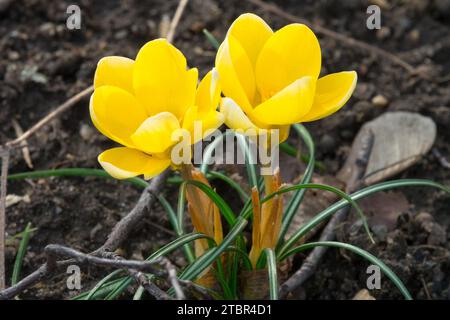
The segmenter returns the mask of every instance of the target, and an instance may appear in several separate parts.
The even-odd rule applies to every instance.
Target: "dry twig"
[[[32,169],[34,167],[33,166],[28,145],[27,140],[22,140],[20,144],[19,145],[21,149],[24,159],[28,167],[28,168]],[[24,133],[19,123],[16,119],[12,119],[12,124],[17,137],[21,137]]]
[[[74,260],[74,263],[81,265],[94,265],[106,267],[111,267],[119,269],[132,269],[150,273],[163,277],[168,275],[168,272],[164,272],[157,268],[155,268],[155,264],[161,264],[162,261],[158,260],[154,261],[140,261],[136,260],[112,259],[105,258],[83,253],[72,248],[54,244],[46,246],[44,250],[47,256],[47,267],[53,270],[56,266],[57,258],[69,258]]]
[[[188,0],[180,0],[177,7],[176,11],[171,21],[168,32],[167,33],[166,38],[168,42],[173,42],[175,36],[175,32],[178,25],[181,17],[185,9],[188,2]]]
[[[1,171],[0,182],[0,290],[3,290],[5,287],[5,237],[6,221],[5,212],[6,208],[7,180],[8,171],[9,157],[10,153],[9,148],[0,149],[0,156],[2,159]]]
[[[437,159],[439,163],[443,168],[450,169],[450,163],[441,153],[437,148],[433,148],[432,151],[433,154]]]

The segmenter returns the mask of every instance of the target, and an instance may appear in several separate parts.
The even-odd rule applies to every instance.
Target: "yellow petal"
[[[219,76],[217,71],[214,67],[210,72],[207,73],[200,83],[197,90],[196,99],[196,106],[198,106],[198,112],[206,112],[212,109],[216,109],[219,103],[221,90],[219,80]]]
[[[252,114],[257,120],[270,125],[284,125],[293,124],[299,122],[305,114],[307,114],[311,108],[314,97],[315,85],[316,81],[311,76],[306,76],[295,81],[272,97],[255,108]]]
[[[216,58],[215,65],[218,71],[220,78],[222,90],[226,97],[230,97],[248,113],[252,109],[251,102],[253,101],[255,94],[255,83],[253,67],[246,53],[238,41],[232,36],[232,35],[228,35],[218,50]]]
[[[133,95],[121,88],[110,86],[101,86],[95,90],[91,97],[90,104],[90,113],[92,121],[99,131],[111,139],[126,146],[133,146],[133,142],[131,141],[130,137],[139,126],[147,117],[144,107],[137,101]]]
[[[170,164],[170,159],[164,159],[156,158],[134,149],[123,147],[119,147],[117,148],[113,148],[105,151],[98,156],[98,160],[101,166],[112,176],[117,179],[124,179],[144,174],[149,178],[158,174],[165,170]]]
[[[279,143],[281,143],[285,141],[289,136],[290,129],[290,125],[286,125],[284,126],[280,126],[279,131]]]
[[[162,112],[145,120],[133,134],[131,138],[136,147],[141,150],[148,153],[159,153],[163,152],[171,146],[177,142],[172,139],[172,134],[175,130],[180,129],[180,125],[178,119],[172,114],[168,112]]]
[[[246,13],[239,16],[233,23],[229,29],[228,34],[233,36],[241,45],[250,60],[253,67],[255,67],[257,59],[262,48],[266,41],[270,38],[273,33],[272,29],[268,26],[266,22],[257,15],[249,13]]]
[[[328,75],[321,78],[317,81],[315,97],[311,110],[304,117],[303,122],[317,120],[323,118],[332,114],[339,110],[350,98],[356,86],[357,80],[357,73],[354,71],[348,71],[344,72],[341,72]]]
[[[133,72],[133,85],[135,93],[138,99],[146,108],[149,116],[153,115],[166,111],[172,113],[179,119],[181,119],[186,109],[194,104],[198,75],[197,69],[186,70],[187,65],[186,60],[182,53],[164,39],[158,39],[149,42],[142,47],[137,55]]]
[[[255,132],[258,131],[258,127],[251,121],[243,111],[236,103],[233,99],[226,97],[221,99],[221,108],[220,110],[224,116],[224,121],[227,126],[232,129],[237,130],[241,130],[246,131],[250,129],[254,130]]]
[[[191,137],[191,144],[196,143],[210,134],[216,129],[220,127],[224,122],[224,115],[214,109],[211,109],[205,112],[199,112],[197,106],[192,107],[186,112],[182,127],[187,130],[188,130]]]
[[[302,24],[290,24],[277,31],[267,41],[262,49],[257,61],[255,74],[257,87],[262,97],[263,101],[269,98],[297,79],[306,76],[310,76],[315,80],[318,78],[321,67],[321,52],[319,43],[313,32],[306,26]]]
[[[134,60],[125,57],[115,56],[109,56],[103,58],[98,62],[94,78],[94,87],[95,89],[101,86],[106,85],[115,86],[123,89],[131,93],[133,93],[132,79]]]
[[[224,115],[221,113],[214,110],[210,110],[209,112],[203,113],[200,114],[200,120],[202,124],[202,138],[203,138],[209,135],[215,130],[219,128],[224,122]],[[192,143],[195,143],[202,139],[197,139]]]

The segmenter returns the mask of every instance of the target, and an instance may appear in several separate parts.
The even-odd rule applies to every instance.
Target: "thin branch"
[[[158,300],[171,300],[171,297],[157,286],[149,280],[145,274],[139,270],[135,269],[127,269],[128,274],[133,277],[133,279],[147,291],[151,295]],[[102,251],[101,254],[102,258],[118,261],[124,261],[124,259],[115,252]],[[158,259],[151,262],[153,263],[157,263],[164,267],[166,267],[164,264],[166,262],[163,260],[168,258],[162,257]],[[164,276],[168,277],[168,280],[171,281],[169,272],[166,268]]]
[[[1,171],[0,182],[0,290],[3,290],[5,287],[5,250],[5,239],[6,219],[5,215],[6,207],[7,181],[8,169],[10,152],[8,148],[0,149],[0,155],[2,159]]]
[[[115,225],[106,242],[97,252],[102,251],[114,251],[119,247],[132,231],[136,231],[136,226],[144,219],[150,207],[156,199],[156,197],[166,180],[170,172],[168,168],[166,171],[153,178],[149,186],[144,189],[137,203],[131,211]]]
[[[183,13],[188,2],[188,0],[180,0],[174,15],[171,21],[167,34],[166,38],[168,42],[173,42],[175,36],[175,32],[180,20]]]
[[[400,66],[413,75],[418,75],[423,78],[428,79],[427,75],[423,73],[419,73],[417,68],[416,68],[402,59],[398,56],[380,48],[367,43],[345,35],[331,30],[302,18],[296,16],[285,11],[276,5],[271,3],[267,3],[261,0],[246,0],[263,10],[279,16],[289,21],[299,23],[310,25],[316,32],[335,39],[352,47],[357,47],[371,53],[373,53],[383,58],[390,60],[391,62]]]
[[[165,292],[149,280],[145,274],[139,271],[133,270],[129,270],[129,273],[138,284],[144,287],[144,289],[152,296],[156,298],[154,299],[161,300],[171,300],[172,298]]]
[[[313,275],[322,258],[327,251],[328,247],[316,247],[308,256],[303,263],[300,269],[295,272],[287,281],[282,284],[279,295],[282,298],[287,296],[289,292],[291,292],[300,286]],[[374,140],[374,134],[370,131],[362,142],[362,146],[355,160],[355,168],[346,185],[346,192],[349,193],[353,192],[359,189],[362,185],[363,178],[373,146]],[[333,241],[335,238],[335,234],[336,228],[344,222],[350,210],[348,206],[337,211],[327,224],[322,233],[319,241]]]
[[[93,85],[84,90],[74,96],[59,106],[54,110],[48,114],[29,129],[17,138],[5,144],[9,147],[12,147],[18,145],[23,141],[27,139],[45,125],[52,120],[84,98],[93,92]]]
[[[81,252],[71,248],[54,244],[46,246],[44,250],[48,257],[47,265],[51,268],[51,259],[56,262],[56,258],[69,258],[73,259],[75,263],[82,265],[88,264],[119,269],[133,269],[154,274],[161,277],[168,275],[168,272],[155,268],[155,264],[161,264],[161,261],[145,261],[117,259],[108,259],[87,254]]]
[[[27,165],[30,169],[33,169],[33,164],[31,158],[29,149],[28,144],[26,139],[25,139],[20,142],[19,146],[21,147],[22,154]],[[24,133],[19,123],[16,119],[12,119],[12,124],[17,137],[21,137]]]
[[[439,163],[443,168],[450,169],[450,162],[446,159],[444,155],[442,155],[440,151],[436,148],[433,148],[432,151],[433,154],[437,159]]]
[[[195,292],[194,291],[200,294],[201,295],[203,300],[214,300],[214,298],[208,291],[208,290],[203,287],[198,285],[191,281],[185,280],[179,280],[180,284],[186,288],[191,290],[191,292]]]
[[[161,259],[160,264],[164,266],[166,269],[168,273],[168,278],[171,284],[174,289],[177,300],[185,300],[186,298],[178,279],[176,269],[169,259],[165,258],[166,257],[161,257]]]

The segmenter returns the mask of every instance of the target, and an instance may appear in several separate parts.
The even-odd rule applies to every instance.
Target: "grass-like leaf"
[[[247,223],[247,220],[240,218],[238,218],[236,222],[221,244],[214,248],[210,249],[193,263],[184,270],[180,276],[180,279],[185,280],[193,280],[199,275],[215,261],[228,247],[231,243],[233,241],[241,234]]]
[[[236,133],[235,134],[236,138],[239,145],[244,155],[245,163],[247,171],[250,186],[252,189],[255,185],[258,189],[258,176],[257,172],[256,159],[254,159],[254,156],[251,151],[247,139],[244,135]]]
[[[86,300],[91,300],[102,287],[112,279],[123,272],[123,270],[116,270],[106,276],[97,283],[89,292],[85,299]]]
[[[403,179],[399,180],[394,180],[381,183],[365,188],[350,195],[353,200],[356,201],[377,192],[391,189],[414,186],[426,186],[440,189],[450,194],[450,188],[429,180],[419,179]],[[346,200],[341,200],[321,212],[293,234],[291,238],[285,242],[279,251],[279,255],[284,255],[297,241],[308,233],[312,229],[323,221],[329,218],[334,213],[349,204]]]
[[[11,282],[12,285],[15,285],[20,279],[20,274],[22,267],[24,257],[26,253],[30,236],[30,235],[32,231],[31,227],[31,223],[28,223],[25,229],[22,234],[22,238],[19,245],[18,253],[17,253],[14,265],[12,277]]]
[[[301,182],[301,184],[306,184],[310,182],[313,174],[315,161],[315,147],[314,142],[311,136],[307,130],[304,126],[296,123],[293,127],[297,133],[304,141],[308,149],[309,157],[308,164]],[[280,232],[280,242],[284,241],[284,237],[288,230],[293,218],[297,211],[303,199],[306,189],[300,189],[296,191],[288,204],[283,216],[283,220]]]
[[[210,171],[209,173],[212,178],[216,178],[221,180],[227,183],[229,186],[237,191],[241,199],[244,203],[249,199],[249,195],[242,189],[240,185],[230,178],[224,174],[220,172],[214,171]]]
[[[219,42],[207,29],[203,29],[203,32],[207,39],[213,47],[217,50],[219,48],[220,44]]]
[[[267,265],[268,269],[269,283],[269,295],[271,300],[278,300],[278,293],[279,289],[278,282],[277,269],[277,265],[274,251],[272,249],[266,248],[264,251],[266,255]]]
[[[282,260],[293,254],[314,248],[318,246],[334,247],[348,250],[366,259],[371,263],[376,265],[380,267],[383,272],[394,284],[400,291],[404,297],[408,300],[412,300],[412,297],[407,289],[403,283],[393,271],[383,262],[379,259],[368,252],[360,248],[350,244],[340,242],[330,241],[324,241],[320,242],[313,242],[301,245],[291,249],[278,258]]]
[[[199,181],[194,180],[190,180],[183,183],[184,184],[189,184],[193,185],[197,187],[207,195],[217,206],[222,214],[229,225],[233,226],[236,222],[236,217],[234,213],[223,198],[215,192],[212,188],[205,184]]]
[[[133,300],[141,300],[142,298],[143,292],[144,294],[145,288],[143,286],[139,286],[135,293],[133,297]]]

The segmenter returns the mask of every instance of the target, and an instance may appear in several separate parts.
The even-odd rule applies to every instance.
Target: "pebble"
[[[94,131],[92,127],[93,126],[91,126],[87,124],[82,124],[80,128],[79,133],[82,139],[86,141],[90,141],[91,140],[93,135],[94,135]]]
[[[384,96],[380,94],[379,94],[375,96],[374,96],[371,101],[374,106],[380,107],[384,107],[388,105],[389,103],[388,99]]]
[[[19,59],[20,57],[19,53],[16,51],[9,51],[8,54],[8,59],[14,61]]]

